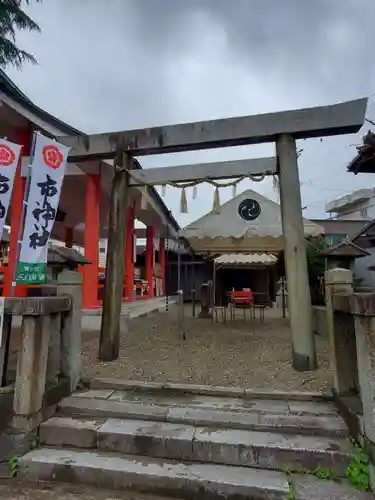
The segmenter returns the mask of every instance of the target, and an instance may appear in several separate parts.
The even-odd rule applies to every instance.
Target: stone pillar
[[[76,388],[81,377],[82,357],[82,278],[80,272],[65,269],[59,274],[58,278],[57,295],[68,295],[72,301],[72,307],[70,312],[63,317],[61,333],[61,367],[62,375],[68,378],[70,382],[70,390],[73,392]]]
[[[59,377],[61,370],[61,313],[57,313],[50,316],[50,340],[48,353],[47,372],[47,385],[53,385],[58,383]]]
[[[47,363],[50,335],[50,316],[33,316],[23,315],[21,331],[21,342],[17,365],[17,373],[16,378],[13,409],[15,414],[12,425],[17,428],[27,431],[36,427],[39,423],[41,417],[39,413],[41,409],[45,390]]]
[[[327,326],[330,350],[330,362],[333,375],[333,388],[337,395],[342,396],[350,393],[354,390],[358,389],[358,380],[356,356],[354,354],[356,350],[354,323],[353,316],[340,312],[334,312],[334,298],[335,294],[350,294],[353,290],[353,275],[350,270],[337,268],[325,271],[326,302],[327,322]]]
[[[364,447],[369,454],[371,459],[370,470],[370,480],[372,488],[375,489],[375,381],[375,293],[367,294],[353,294],[351,300],[351,309],[355,317],[355,328],[358,364],[358,371],[360,390],[363,412],[363,429]]]
[[[316,357],[312,323],[312,312],[306,253],[306,240],[304,234],[297,156],[295,139],[288,135],[281,135],[278,139],[276,145],[279,169],[280,185],[280,199],[283,231],[284,237],[284,248],[288,296],[288,304],[292,341],[293,369],[300,371],[307,371],[316,369]]]
[[[146,231],[146,279],[148,283],[149,291],[148,297],[153,299],[154,295],[154,289],[153,285],[154,279],[154,228],[150,226],[147,226]]]

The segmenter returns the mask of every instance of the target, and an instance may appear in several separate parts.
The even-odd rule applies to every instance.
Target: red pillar
[[[22,156],[28,156],[30,153],[30,149],[32,138],[32,133],[31,128],[28,128],[19,132],[14,138],[10,139],[23,146],[21,153],[20,160],[16,172],[10,207],[10,224],[11,228],[8,261],[8,268],[5,277],[3,295],[6,296],[10,296],[12,291],[12,283],[17,256],[17,247],[22,211],[26,182],[26,178],[21,176]],[[15,289],[15,296],[26,296],[27,288],[23,285],[18,285]]]
[[[146,281],[148,282],[149,294],[148,293],[149,298],[154,298],[154,289],[153,285],[154,277],[154,228],[151,226],[147,226],[146,231]]]
[[[134,301],[134,225],[135,209],[134,205],[129,207],[128,208],[126,240],[125,267],[124,289],[125,287],[125,301],[130,302]]]
[[[160,238],[159,243],[159,260],[161,271],[162,289],[162,293],[164,297],[166,293],[165,272],[165,240],[164,238]]]
[[[72,227],[67,227],[66,229],[65,240],[65,244],[66,248],[71,248],[73,247],[74,231]]]
[[[98,294],[98,273],[99,257],[98,253],[99,241],[99,215],[100,193],[100,176],[95,174],[87,174],[86,179],[85,223],[84,244],[85,252],[85,258],[92,263],[83,266],[83,308],[94,308],[99,307]]]

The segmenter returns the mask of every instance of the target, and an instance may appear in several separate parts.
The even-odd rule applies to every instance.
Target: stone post
[[[350,310],[354,316],[357,353],[357,359],[359,383],[363,414],[362,428],[361,430],[364,448],[368,453],[370,457],[370,480],[372,488],[375,489],[375,380],[375,293],[355,293],[351,295],[350,306]]]
[[[61,313],[57,313],[50,316],[50,324],[51,328],[50,333],[50,340],[48,353],[47,372],[47,385],[53,385],[58,383],[59,376],[61,371]]]
[[[70,382],[70,390],[73,392],[76,388],[81,377],[82,357],[82,275],[77,271],[65,269],[59,274],[58,279],[57,294],[60,296],[67,295],[71,298],[72,304],[70,312],[64,315],[62,320],[61,339],[61,367],[62,375],[68,378]]]
[[[342,396],[356,390],[358,385],[357,366],[355,352],[355,338],[353,317],[345,312],[334,312],[334,296],[338,294],[351,294],[353,291],[353,275],[350,270],[339,268],[335,268],[325,272],[327,326],[329,342],[331,368],[333,373],[333,388],[337,395]]]
[[[45,390],[46,380],[47,361],[50,337],[50,315],[40,316],[24,315],[22,319],[21,336],[21,342],[17,366],[17,371],[13,406],[14,412],[13,426],[27,431],[32,429],[39,424],[40,414]]]
[[[277,139],[276,146],[279,168],[281,213],[284,238],[284,249],[288,295],[288,304],[292,342],[293,369],[300,371],[316,370],[316,357],[312,323],[312,310],[308,275],[306,251],[306,242],[304,230],[296,147],[295,139],[291,136],[283,134]]]

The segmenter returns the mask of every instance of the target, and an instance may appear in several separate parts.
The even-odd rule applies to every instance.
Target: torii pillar
[[[296,145],[295,139],[290,135],[281,135],[276,142],[276,148],[279,168],[280,190],[280,200],[284,241],[284,249],[288,295],[288,303],[292,341],[292,350],[293,368],[298,371],[316,370],[316,356],[312,320],[312,310],[308,274],[306,250],[306,242],[304,231]]]

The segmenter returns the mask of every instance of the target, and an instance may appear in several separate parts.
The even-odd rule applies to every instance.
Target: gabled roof
[[[375,218],[374,218],[365,225],[351,240],[353,242],[354,242],[360,238],[366,236],[366,232],[367,233],[372,229],[375,227]]]
[[[249,189],[221,205],[219,214],[210,212],[188,225],[180,231],[180,235],[189,239],[189,237],[228,238],[238,238],[255,236],[260,237],[279,237],[283,235],[281,217],[281,210],[279,204],[254,191]],[[259,203],[261,210],[260,215],[253,221],[246,221],[239,216],[238,209],[240,203],[246,199],[252,199]],[[304,219],[305,234],[309,236],[316,236],[320,234],[324,234],[324,229],[317,224],[306,219]]]
[[[363,144],[357,148],[357,154],[350,163],[347,168],[348,171],[355,174],[362,173],[375,173],[375,134],[369,130],[368,132],[363,138]]]
[[[3,70],[0,69],[0,91],[11,100],[31,113],[33,113],[35,118],[38,118],[60,130],[67,135],[74,136],[87,136],[84,133],[74,128],[60,120],[54,116],[35,105],[15,84],[6,74]],[[149,195],[153,198],[164,213],[166,217],[170,222],[175,231],[179,231],[180,227],[178,223],[173,216],[170,210],[166,206],[156,190],[153,186],[149,186]],[[141,167],[140,163],[136,162],[140,169]]]
[[[338,243],[328,248],[321,251],[321,254],[327,257],[331,256],[344,257],[348,257],[357,258],[367,256],[371,254],[364,249],[354,243],[347,238]]]

